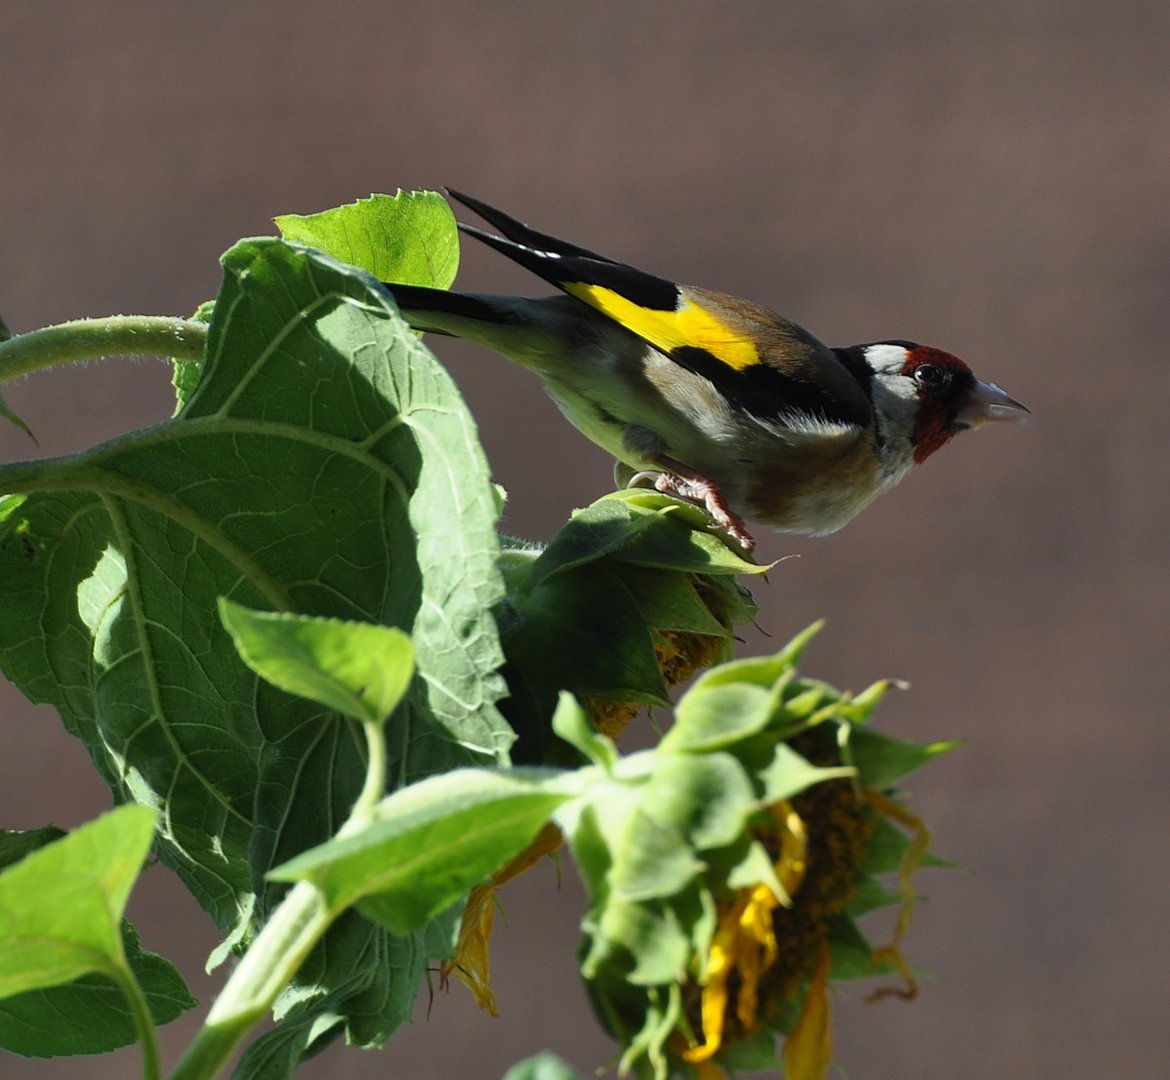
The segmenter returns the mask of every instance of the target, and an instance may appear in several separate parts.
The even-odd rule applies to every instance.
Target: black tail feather
[[[611,290],[644,307],[667,311],[675,310],[679,301],[678,286],[672,281],[658,277],[608,258],[572,253],[571,246],[559,241],[554,241],[562,251],[535,248],[526,243],[493,234],[460,222],[460,230],[488,245],[555,286],[563,289],[570,284],[596,285]]]
[[[446,191],[453,198],[466,206],[502,233],[504,237],[527,247],[564,256],[577,256],[600,262],[616,263],[616,261],[598,253],[533,229],[485,202],[448,187]],[[481,235],[461,223],[460,228],[474,235]]]
[[[410,312],[436,312],[488,323],[502,323],[507,321],[500,307],[491,303],[490,299],[479,296],[426,287],[391,283],[382,283],[394,299],[407,321],[411,323]]]

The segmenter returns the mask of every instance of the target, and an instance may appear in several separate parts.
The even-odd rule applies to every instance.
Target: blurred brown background
[[[864,1006],[856,989],[837,1001],[838,1060],[853,1078],[1164,1076],[1170,1052],[1170,811],[1167,700],[1167,403],[1170,399],[1170,6],[1151,3],[987,0],[979,5],[896,2],[681,4],[388,3],[177,5],[91,2],[81,5],[5,4],[0,12],[0,311],[15,332],[87,314],[188,312],[218,288],[217,256],[241,235],[273,232],[272,214],[314,211],[376,191],[454,184],[553,232],[663,274],[747,296],[785,312],[833,343],[909,336],[954,350],[1035,410],[1031,425],[965,436],[840,534],[815,542],[761,534],[763,558],[799,551],[761,589],[760,652],[823,614],[830,624],[809,656],[809,671],[855,689],[886,673],[914,682],[878,713],[886,730],[912,738],[964,737],[968,744],[910,784],[942,850],[970,873],[931,873],[909,944],[912,959],[935,973],[916,1003]],[[415,1023],[378,1054],[335,1047],[303,1069],[304,1077],[496,1078],[514,1061],[548,1045],[588,1072],[612,1053],[592,1019],[572,967],[581,899],[569,867],[560,892],[548,867],[508,893],[495,959],[502,1019],[477,1014],[461,986],[419,1003]],[[534,380],[486,352],[439,342],[478,419],[497,477],[512,493],[505,528],[542,539],[609,484],[609,463],[563,423]],[[75,825],[106,808],[109,797],[53,714],[0,686],[0,825]],[[152,360],[43,374],[5,392],[51,454],[64,453],[169,414],[168,371]],[[214,935],[205,917],[160,868],[139,884],[132,910],[146,945],[175,959],[205,1001],[220,982],[201,975]],[[0,1061],[0,1076],[101,1080],[138,1074],[135,1051],[83,1062]],[[468,247],[459,283],[484,289],[544,291],[497,256]],[[6,461],[37,453],[18,431],[1,427],[0,453]],[[198,1015],[164,1033],[168,1062],[189,1037]]]

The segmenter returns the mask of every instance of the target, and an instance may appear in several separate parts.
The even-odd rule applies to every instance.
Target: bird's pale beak
[[[1030,413],[1030,409],[1009,396],[996,385],[977,380],[965,402],[959,409],[956,415],[956,422],[967,427],[975,428],[987,422],[996,421],[1023,421]]]

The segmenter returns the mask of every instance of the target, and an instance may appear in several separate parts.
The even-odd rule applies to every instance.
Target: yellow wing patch
[[[562,284],[565,290],[604,313],[666,353],[680,346],[686,346],[703,349],[731,368],[738,371],[759,363],[759,353],[754,343],[738,334],[730,325],[706,309],[686,298],[673,312],[642,307],[613,290],[592,284],[575,282]]]

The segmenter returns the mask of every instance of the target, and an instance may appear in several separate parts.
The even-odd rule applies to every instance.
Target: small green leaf
[[[690,936],[681,919],[677,899],[668,904],[633,902],[615,895],[607,900],[588,951],[581,963],[581,969],[586,978],[591,978],[605,965],[613,965],[629,982],[642,985],[662,984],[680,980],[686,967],[690,950]]]
[[[702,868],[702,864],[678,830],[652,816],[644,806],[639,806],[629,818],[628,827],[615,851],[613,864],[607,882],[612,891],[611,904],[616,900],[637,902],[675,895],[694,879]]]
[[[24,432],[35,443],[37,443],[35,436],[27,423],[17,414],[11,408],[7,403],[2,394],[0,394],[0,416],[9,421]]]
[[[829,929],[829,941],[831,961],[831,979],[860,979],[893,972],[888,963],[874,962],[873,949],[853,919],[846,915],[839,915],[831,921]]]
[[[770,690],[774,689],[779,682],[783,688],[796,674],[784,650],[772,656],[743,658],[727,662],[702,674],[694,685],[695,690],[731,684],[748,684]]]
[[[220,617],[245,662],[251,669],[280,689],[326,706],[362,722],[383,723],[405,694],[414,672],[413,649],[409,637],[399,629],[346,620],[312,617],[279,612],[257,612],[221,598],[219,602]]]
[[[690,576],[679,572],[629,565],[613,560],[613,572],[626,586],[637,601],[647,625],[659,629],[730,638],[730,631],[715,618],[710,609],[702,600]]]
[[[381,280],[448,288],[453,281],[458,267],[459,247],[454,214],[445,199],[436,192],[398,192],[395,196],[375,194],[346,205],[309,215],[285,214],[274,219],[284,238],[314,247],[343,262],[364,269]]]
[[[907,684],[894,680],[879,680],[858,694],[851,697],[848,702],[843,704],[841,708],[841,714],[856,724],[865,724],[891,687],[905,688]]]
[[[827,697],[834,703],[840,700],[840,693],[826,683],[801,678],[792,680],[785,688],[783,699],[784,708],[791,718],[809,720],[822,705]]]
[[[14,864],[31,852],[68,835],[65,831],[55,826],[46,826],[38,829],[24,830],[0,830],[0,869]]]
[[[718,536],[706,530],[711,524],[703,511],[687,502],[654,492],[628,489],[607,494],[584,509],[576,511],[540,557],[533,572],[533,584],[559,572],[608,556],[633,565],[670,570],[681,570],[713,574],[764,573],[770,568],[750,562],[734,551]]]
[[[312,880],[321,888],[331,909],[337,911],[358,903],[363,913],[399,935],[418,929],[519,852],[533,839],[555,808],[572,795],[559,773],[548,770],[515,769],[502,771],[475,768],[458,770],[418,782],[387,797],[376,807],[374,820],[362,830],[315,847],[270,872],[269,878],[280,881]]]
[[[67,1055],[104,1053],[136,1042],[137,1034],[123,991],[106,975],[90,974],[65,984],[7,997],[0,1009],[0,1049],[30,1057],[55,1057]],[[178,971],[165,958],[140,948],[138,936],[129,922],[122,920],[122,949],[149,1006],[154,1025],[165,1025],[196,1004]]]
[[[530,581],[534,585],[555,574],[596,561],[617,551],[640,529],[649,526],[652,520],[650,515],[635,516],[622,502],[604,496],[587,507],[576,511],[540,555],[532,569]]]
[[[551,707],[557,693],[564,688],[579,696],[593,694],[611,699],[658,705],[669,705],[669,697],[655,653],[653,638],[636,600],[625,585],[603,565],[591,565],[555,575],[513,599],[511,618],[501,628],[507,658],[522,674],[537,700]]]
[[[873,830],[867,843],[865,852],[857,867],[857,877],[873,877],[898,871],[910,842],[906,835],[883,816],[876,814],[873,817]]]
[[[713,753],[700,755],[659,753],[657,766],[644,789],[642,804],[646,813],[654,820],[678,831],[696,852],[731,844],[743,831],[747,817],[758,807],[755,793],[743,766],[729,753]]]
[[[848,778],[856,775],[856,771],[849,767],[820,767],[813,765],[782,741],[776,744],[771,762],[757,774],[757,779],[763,783],[765,802],[774,803],[792,796],[817,783],[828,780]]]
[[[573,1068],[556,1055],[548,1051],[544,1051],[511,1067],[502,1080],[586,1080],[584,1075]]]
[[[960,745],[959,741],[939,741],[927,744],[919,744],[882,735],[867,727],[854,727],[849,730],[847,758],[858,770],[864,787],[880,791],[889,788],[901,777]]]
[[[0,495],[0,523],[6,522],[10,515],[26,501],[27,496],[22,494],[8,494],[4,495]]]
[[[712,859],[713,870],[722,871],[722,863],[726,860],[725,886],[730,889],[753,888],[760,884],[767,885],[777,897],[787,897],[786,892],[776,873],[774,860],[760,841],[744,837],[734,845],[718,853],[718,857]]]
[[[176,397],[175,416],[179,413],[193,394],[204,374],[205,366],[203,362],[172,358],[172,384],[175,390]],[[210,323],[214,315],[216,305],[214,299],[202,303],[191,316],[192,321]]]
[[[676,723],[662,739],[662,747],[671,751],[705,752],[728,747],[761,731],[772,717],[773,705],[770,693],[758,686],[745,682],[710,685],[700,680],[679,700],[676,710]]]
[[[555,734],[578,750],[590,761],[608,771],[620,757],[613,740],[595,729],[585,711],[571,694],[563,692],[559,695],[557,705],[550,724]]]
[[[127,805],[109,812],[59,840],[38,849],[0,873],[0,955],[5,959],[0,969],[0,998],[61,984],[95,971],[114,976],[126,968],[121,936],[121,916],[131,888],[144,862],[154,834],[155,812],[145,807]]]
[[[901,897],[899,893],[888,889],[874,878],[862,877],[855,882],[854,888],[845,909],[853,917],[859,917],[871,911],[901,902]]]

